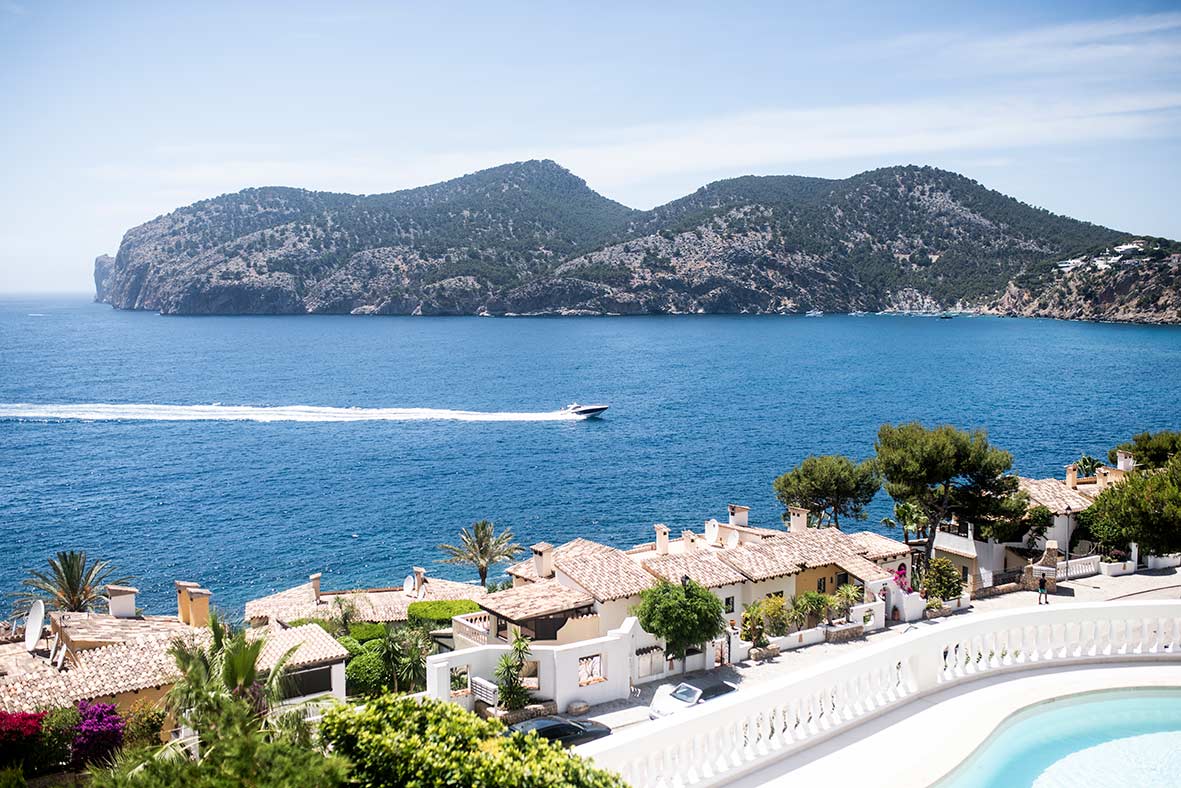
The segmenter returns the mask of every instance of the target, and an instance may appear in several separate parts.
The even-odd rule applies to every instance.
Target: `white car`
[[[737,686],[731,682],[706,680],[694,680],[680,683],[674,687],[666,685],[658,689],[649,709],[649,719],[659,719],[736,690]]]

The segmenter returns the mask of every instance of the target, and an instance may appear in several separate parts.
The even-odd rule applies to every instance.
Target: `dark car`
[[[545,716],[526,720],[507,726],[510,732],[528,733],[532,732],[543,738],[557,742],[567,747],[583,744],[609,735],[612,731],[608,726],[590,720],[573,720],[555,716]]]

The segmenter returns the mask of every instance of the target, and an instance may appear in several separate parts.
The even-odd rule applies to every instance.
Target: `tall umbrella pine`
[[[474,522],[470,530],[466,527],[460,530],[459,545],[441,544],[437,547],[449,556],[440,560],[440,563],[472,565],[477,569],[481,586],[486,584],[489,568],[495,564],[510,560],[522,551],[522,547],[514,542],[514,534],[507,528],[497,534],[493,522],[486,520]]]
[[[1011,453],[990,445],[985,430],[963,431],[947,424],[928,429],[918,422],[899,425],[884,424],[880,427],[876,444],[877,464],[885,480],[886,491],[896,500],[911,503],[921,511],[931,531],[925,547],[925,558],[928,565],[934,550],[934,532],[953,516],[976,527],[976,535],[987,538],[994,533],[1008,532],[1024,517],[1029,499],[1018,490],[1018,478],[1010,473],[1013,459]]]

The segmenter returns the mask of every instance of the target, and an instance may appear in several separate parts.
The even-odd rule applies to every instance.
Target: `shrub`
[[[765,627],[763,611],[764,600],[757,600],[746,606],[742,614],[740,636],[745,641],[758,648],[764,648],[769,642],[765,634]]]
[[[26,760],[31,760],[30,756],[35,754],[38,747],[44,713],[14,712],[0,711],[0,768],[22,765]]]
[[[441,600],[439,601],[421,601],[411,603],[408,607],[407,615],[409,624],[424,626],[432,629],[450,627],[452,617],[480,611],[479,605],[470,600]]]
[[[944,601],[938,597],[932,597],[927,600],[925,607],[926,610],[940,610],[944,605]]]
[[[142,700],[134,704],[126,719],[126,725],[124,731],[124,743],[130,747],[158,747],[161,743],[161,733],[167,715],[164,709]]]
[[[939,557],[931,560],[922,582],[922,588],[926,593],[928,598],[935,597],[941,599],[957,599],[962,595],[963,587],[963,581],[960,573],[952,562],[948,559]]]
[[[78,711],[80,718],[72,750],[72,761],[75,767],[109,760],[113,754],[122,744],[125,724],[112,704],[92,703],[83,701],[78,704]]]
[[[362,644],[350,635],[345,635],[337,638],[338,643],[346,649],[351,657],[359,655],[362,651]]]
[[[762,601],[761,606],[767,634],[773,637],[780,637],[788,634],[789,624],[789,608],[784,596],[771,596]]]
[[[38,771],[54,771],[68,766],[72,759],[72,751],[81,717],[77,707],[72,706],[52,710],[46,713],[42,723],[40,744],[37,767]]]
[[[321,733],[334,751],[352,761],[354,781],[365,786],[394,785],[419,786],[452,785],[478,785],[487,788],[515,788],[522,785],[534,788],[623,788],[624,783],[615,776],[593,767],[590,763],[537,736],[505,735],[501,723],[482,719],[456,705],[429,699],[421,702],[387,695],[368,703],[363,710],[344,707],[330,711],[321,724]]]
[[[27,782],[21,769],[17,767],[8,767],[6,768],[0,768],[0,788],[26,788]]]
[[[380,654],[384,651],[383,641],[379,639],[373,639],[360,644],[362,653],[373,653]]]
[[[388,683],[386,670],[380,655],[371,651],[364,651],[349,661],[346,667],[346,686],[348,695],[371,696],[379,695]]]
[[[383,638],[386,632],[386,628],[384,624],[367,622],[356,622],[349,625],[348,630],[350,635],[358,641],[363,644],[368,641]]]

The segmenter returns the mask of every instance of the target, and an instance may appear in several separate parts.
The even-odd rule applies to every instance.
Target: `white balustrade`
[[[1107,662],[1181,659],[1181,601],[1141,601],[1062,605],[975,615],[856,649],[854,653],[767,683],[761,683],[662,720],[641,724],[579,748],[579,754],[592,758],[597,766],[617,772],[634,788],[721,785],[892,708],[952,685],[990,675],[1055,666]]]
[[[1100,558],[1098,554],[1070,560],[1069,562],[1059,561],[1056,567],[1056,578],[1060,581],[1071,580],[1100,574]]]

